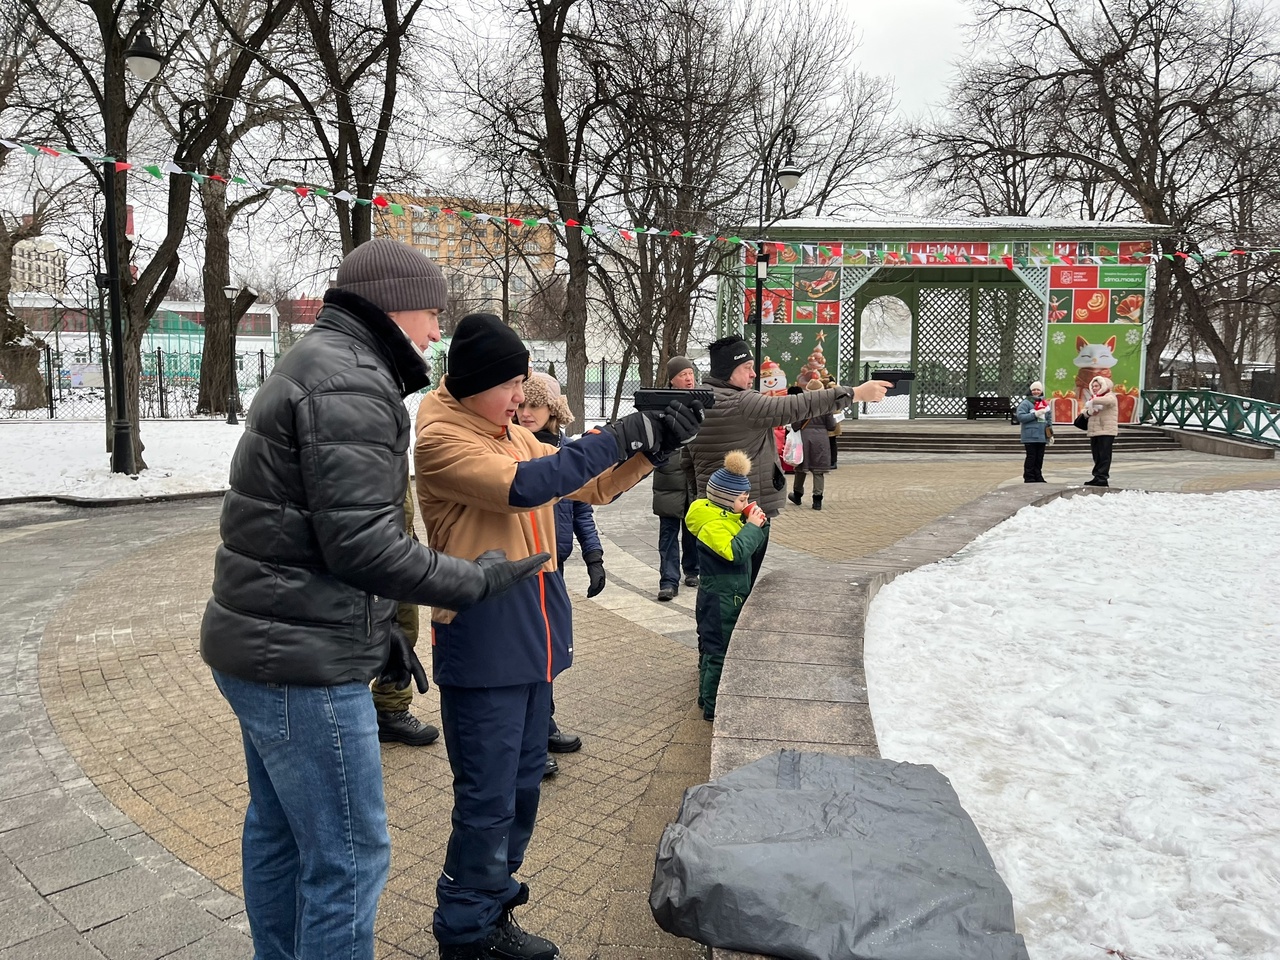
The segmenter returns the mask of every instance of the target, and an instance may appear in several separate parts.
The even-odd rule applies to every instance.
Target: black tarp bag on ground
[[[651,913],[664,930],[708,945],[797,960],[1028,960],[1022,937],[1015,932],[1012,899],[972,821],[964,811],[948,780],[933,767],[875,759],[782,751],[686,792],[676,822],[668,825],[659,843],[650,898]]]

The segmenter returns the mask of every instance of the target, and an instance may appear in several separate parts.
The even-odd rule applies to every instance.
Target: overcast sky
[[[901,108],[908,116],[917,117],[944,99],[947,85],[954,72],[954,63],[965,54],[963,23],[968,19],[969,9],[961,0],[840,0],[847,8],[862,34],[862,43],[858,53],[861,69],[868,73],[893,79]]]

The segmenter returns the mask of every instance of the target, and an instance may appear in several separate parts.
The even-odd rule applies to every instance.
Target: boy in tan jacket
[[[454,778],[453,826],[439,883],[433,928],[442,960],[551,960],[559,951],[550,940],[524,933],[511,917],[512,909],[528,901],[528,886],[515,880],[533,829],[547,755],[552,680],[572,662],[571,606],[562,578],[556,576],[554,503],[563,496],[603,505],[632,487],[697,433],[701,411],[674,403],[664,414],[636,413],[555,448],[512,420],[524,398],[523,387],[529,371],[529,354],[517,335],[493,314],[472,314],[460,320],[448,353],[448,373],[439,389],[425,397],[417,414],[415,458],[419,504],[430,545],[467,559],[498,548],[514,559],[550,552],[542,572],[495,603],[482,603],[461,613],[435,607],[431,624],[434,677],[440,694],[443,734]]]

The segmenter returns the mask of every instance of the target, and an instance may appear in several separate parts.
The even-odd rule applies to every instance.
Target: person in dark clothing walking
[[[439,338],[438,313],[447,300],[440,268],[407,244],[380,238],[362,244],[344,258],[311,332],[283,356],[256,394],[230,468],[230,486],[223,502],[212,589],[200,629],[200,652],[241,727],[249,791],[242,846],[244,899],[257,960],[373,960],[373,919],[391,862],[377,724],[369,683],[377,674],[396,686],[426,690],[426,677],[411,648],[392,627],[398,601],[467,610],[535,575],[550,555],[541,552],[509,563],[500,551],[464,560],[428,549],[408,535],[404,517],[410,423],[402,398],[428,382],[424,349]]]
[[[1029,388],[1029,395],[1020,402],[1015,412],[1015,418],[1020,425],[1020,437],[1025,449],[1023,473],[1024,483],[1044,483],[1043,464],[1048,441],[1047,422],[1051,415],[1049,402],[1045,399],[1042,381],[1034,381]]]
[[[686,449],[655,469],[653,479],[653,511],[660,521],[659,531],[660,579],[657,600],[672,601],[679,591],[681,570],[685,586],[696,586],[698,581],[698,557],[695,539],[683,523],[689,504],[698,497],[691,453]],[[694,389],[697,385],[696,371],[691,361],[681,355],[669,359],[666,370],[668,386],[673,389]]]
[[[377,715],[379,740],[385,742],[397,742],[412,746],[424,746],[435,742],[439,736],[438,727],[422,722],[409,711],[413,698],[413,685],[397,686],[396,680],[379,677],[370,686]],[[419,614],[417,605],[410,603],[399,603],[391,630],[399,630],[404,642],[416,650],[419,633]],[[405,530],[415,539],[414,522],[415,513],[413,492],[410,484],[404,503]]]

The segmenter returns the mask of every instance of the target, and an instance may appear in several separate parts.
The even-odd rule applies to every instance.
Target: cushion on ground
[[[662,929],[709,945],[797,960],[1027,960],[1025,945],[1015,930],[1012,900],[982,840],[947,779],[934,768],[888,760],[781,751],[686,792],[676,821],[666,828],[659,845],[650,899],[651,910]]]

